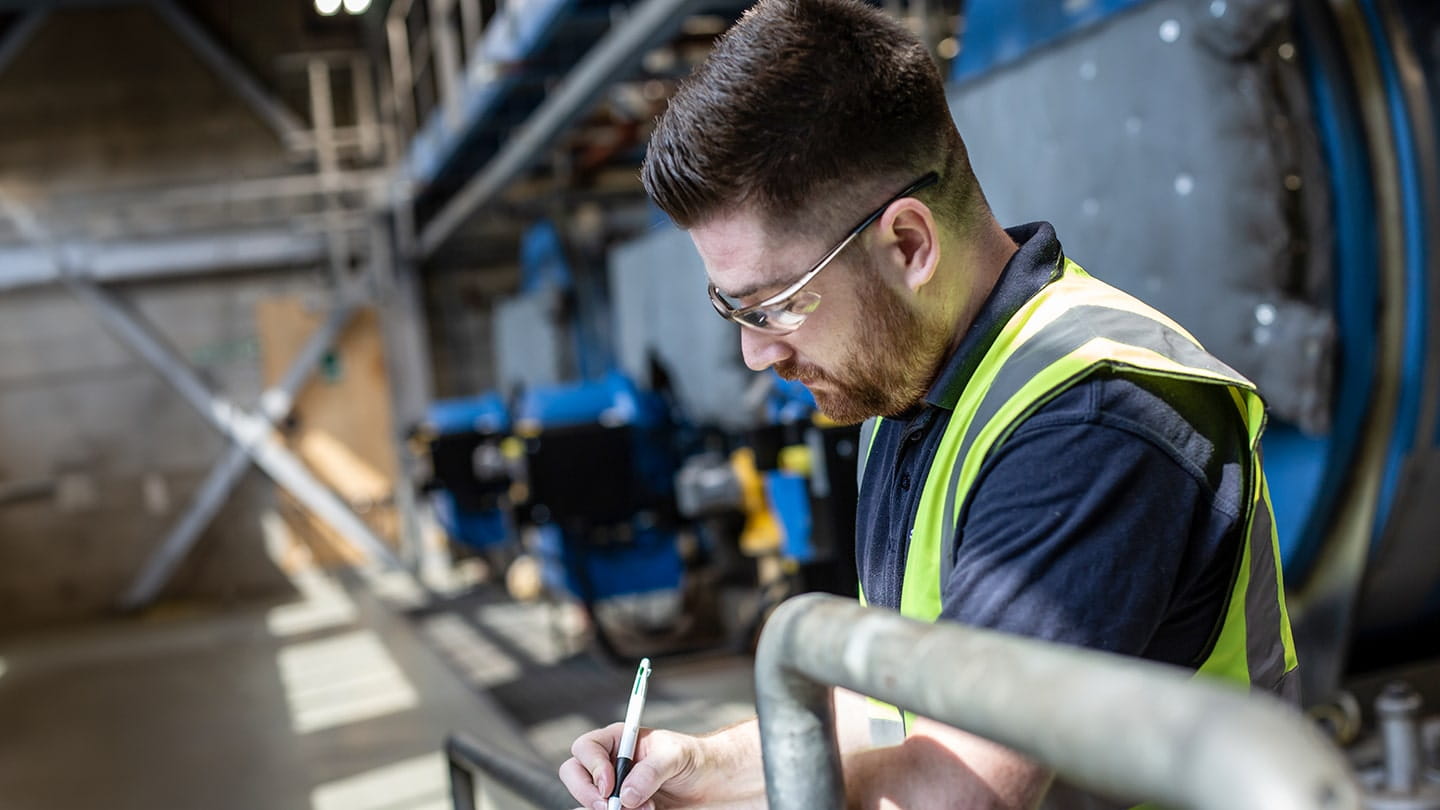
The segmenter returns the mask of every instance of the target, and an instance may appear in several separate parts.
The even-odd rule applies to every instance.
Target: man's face
[[[740,326],[741,346],[746,365],[757,372],[773,366],[783,378],[801,381],[812,392],[821,411],[836,422],[849,425],[877,415],[894,415],[916,403],[925,393],[949,341],[948,329],[941,323],[927,323],[909,303],[904,287],[887,283],[884,270],[870,254],[869,241],[861,237],[805,288],[822,296],[818,306],[795,332],[777,337]],[[768,233],[758,218],[742,212],[713,218],[689,231],[713,284],[726,294],[741,293],[745,304],[757,302],[794,282],[832,246],[818,239]]]

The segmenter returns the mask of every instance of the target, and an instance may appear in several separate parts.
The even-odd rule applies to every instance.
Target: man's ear
[[[898,273],[900,279],[912,292],[917,291],[933,278],[940,256],[940,235],[933,213],[924,203],[912,198],[903,198],[892,205],[877,224],[882,235],[876,246],[881,267],[891,273]]]

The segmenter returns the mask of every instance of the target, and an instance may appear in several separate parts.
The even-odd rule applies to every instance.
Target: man
[[[1293,694],[1295,659],[1281,592],[1272,519],[1256,450],[1265,412],[1251,384],[1210,356],[1165,316],[1092,278],[1065,257],[1049,224],[1003,229],[990,213],[946,104],[942,79],[922,46],[901,25],[856,0],[762,0],[718,42],[715,52],[677,92],[653,136],[642,174],[650,196],[691,236],[706,266],[716,311],[739,324],[745,363],[807,384],[822,411],[841,423],[882,417],[867,442],[856,531],[862,598],[920,620],[948,620],[1151,659],[1283,694]],[[1032,808],[1049,786],[1049,773],[1019,754],[966,733],[837,694],[848,798],[853,807]],[[643,735],[620,798],[626,808],[764,806],[757,726],[752,721],[701,737],[652,730]],[[611,788],[618,724],[580,736],[560,776],[582,805],[600,807]]]

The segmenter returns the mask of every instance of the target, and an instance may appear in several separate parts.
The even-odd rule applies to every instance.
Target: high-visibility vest
[[[1078,265],[1062,257],[1053,279],[1011,317],[981,361],[956,404],[927,475],[909,541],[899,609],[905,617],[934,622],[940,615],[942,586],[953,566],[957,522],[984,462],[1026,418],[1063,391],[1102,369],[1227,387],[1247,430],[1250,455],[1244,546],[1213,648],[1198,668],[1196,677],[1213,677],[1258,690],[1281,691],[1297,662],[1285,603],[1271,503],[1260,460],[1259,440],[1266,420],[1263,402],[1252,383],[1206,352],[1192,336],[1166,316],[1125,293],[1091,277]],[[914,716],[872,700],[872,728],[877,744],[900,741]],[[874,424],[865,426],[861,464],[865,463],[874,435]]]

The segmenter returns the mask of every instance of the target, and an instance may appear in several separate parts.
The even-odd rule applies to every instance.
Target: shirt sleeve
[[[1194,571],[1212,567],[1195,560],[1221,551],[1214,527],[1215,497],[1202,474],[1176,456],[1172,447],[1138,423],[1111,417],[1095,404],[1095,387],[1082,384],[1025,421],[985,464],[959,525],[954,567],[942,588],[942,617],[996,630],[1130,655],[1146,655],[1176,601],[1194,604]],[[1181,660],[1207,645],[1214,619],[1180,624],[1188,639],[1167,638],[1161,646]],[[1215,615],[1224,606],[1222,577],[1207,577],[1212,593],[1201,597]]]

